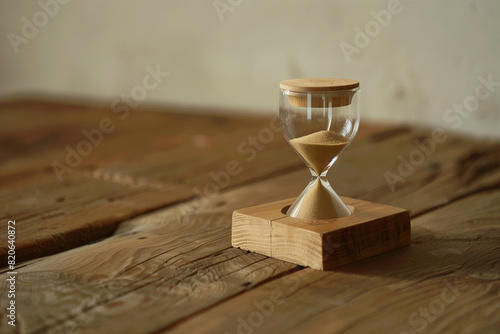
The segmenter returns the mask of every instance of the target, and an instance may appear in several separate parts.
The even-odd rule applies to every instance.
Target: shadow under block
[[[304,220],[287,216],[284,210],[293,203],[294,199],[289,199],[247,208],[239,209],[233,212],[232,225],[232,246],[320,270],[325,270],[409,245],[411,240],[411,230],[409,212],[404,209],[345,197],[341,197],[344,202],[354,212],[351,216],[326,220]]]

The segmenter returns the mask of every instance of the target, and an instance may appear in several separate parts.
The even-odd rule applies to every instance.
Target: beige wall
[[[298,77],[345,77],[361,80],[363,93],[362,113],[365,118],[428,124],[472,133],[499,134],[500,110],[500,87],[482,87],[481,78],[500,82],[500,1],[433,1],[401,0],[400,5],[392,7],[394,1],[271,1],[267,0],[149,1],[76,1],[60,0],[59,9],[53,6],[56,0],[45,0],[53,17],[44,14],[38,1],[4,1],[0,2],[0,99],[32,91],[115,99],[141,85],[149,66],[170,73],[157,87],[147,91],[146,102],[172,102],[251,110],[268,115],[277,107],[277,87],[280,80]],[[367,46],[355,42],[355,27],[373,29]],[[377,23],[371,11],[387,10],[388,5],[393,12],[387,24]],[[40,26],[36,32],[23,30],[23,17]],[[341,48],[348,44],[357,48],[348,61]],[[460,113],[448,108],[464,103],[470,105]],[[481,99],[474,97],[477,91]]]

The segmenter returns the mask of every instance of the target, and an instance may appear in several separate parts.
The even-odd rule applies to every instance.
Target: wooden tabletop
[[[133,108],[112,113],[110,105],[60,103],[40,100],[26,100],[0,103],[0,171],[1,333],[448,333],[500,333],[500,142],[461,136],[437,129],[362,123],[358,136],[330,171],[333,188],[341,195],[406,208],[412,213],[412,246],[323,272],[231,247],[230,232],[232,210],[297,196],[309,181],[309,171],[279,133],[277,118],[214,116],[219,111],[171,106]],[[8,297],[8,220],[15,221],[15,298]],[[16,304],[16,327],[9,325],[6,308],[12,298]]]

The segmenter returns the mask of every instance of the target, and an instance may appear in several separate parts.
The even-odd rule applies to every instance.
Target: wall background
[[[391,14],[390,22],[384,27],[376,21],[371,11],[387,10],[390,1],[310,1],[288,0],[127,1],[67,0],[15,1],[0,0],[0,99],[7,99],[26,94],[41,93],[113,100],[142,82],[147,66],[158,66],[170,74],[160,86],[149,92],[144,103],[176,103],[219,107],[226,112],[248,110],[269,116],[278,107],[278,81],[298,77],[346,77],[360,80],[362,87],[362,118],[375,120],[424,124],[485,136],[500,136],[500,86],[465,117],[447,110],[467,100],[472,103],[476,88],[481,84],[479,76],[500,83],[500,1],[432,1],[400,0],[399,14]],[[370,41],[348,60],[340,48],[342,42],[355,46],[356,27],[364,31],[367,26],[373,29]],[[25,38],[23,30],[26,20],[39,25],[26,43],[13,46],[12,34]]]

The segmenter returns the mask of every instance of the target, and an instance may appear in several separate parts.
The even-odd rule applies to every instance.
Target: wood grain
[[[197,197],[203,197],[234,186],[248,183],[302,167],[302,162],[290,148],[279,131],[277,119],[264,119],[245,117],[233,117],[195,114],[204,110],[169,106],[163,108],[141,107],[130,111],[127,117],[110,111],[110,106],[73,104],[38,101],[0,103],[0,220],[16,219],[21,233],[16,237],[18,261],[26,260],[67,250],[111,235],[120,222],[144,213]],[[51,166],[53,161],[64,163],[67,145],[75,149],[79,143],[86,138],[81,131],[95,129],[103,118],[109,118],[115,127],[113,132],[105,134],[101,144],[96,146],[71,173],[63,174],[63,182],[59,182]],[[374,125],[361,127],[358,145],[366,144],[371,133],[382,131],[388,127]],[[0,266],[5,266],[5,249],[6,232],[3,228],[0,232]],[[221,174],[227,173],[231,160],[238,164],[240,169],[232,167],[233,174],[227,183]],[[249,143],[256,139],[256,147]],[[219,183],[213,181],[219,174]]]
[[[209,204],[193,211],[191,201],[122,223],[113,236],[95,244],[77,248],[28,263],[18,270],[18,315],[22,321],[22,327],[31,333],[56,332],[71,328],[93,333],[149,332],[159,329],[208,306],[247,290],[253,286],[296,267],[296,265],[232,248],[230,242],[231,211],[249,201],[248,193],[237,195],[242,189],[226,192]],[[280,188],[275,187],[277,180],[260,182],[261,187],[252,185],[250,191],[267,191],[279,189],[289,192],[299,190],[299,186],[289,183]],[[147,320],[130,322],[123,320],[123,313],[133,314],[139,308],[142,315],[148,314]],[[1,292],[0,307],[6,303],[4,275],[0,275]],[[2,317],[2,329],[10,330]],[[260,201],[257,197],[252,201]]]
[[[392,190],[384,174],[389,172],[399,175],[398,169],[401,164],[400,157],[408,161],[411,154],[420,150],[417,143],[432,140],[432,130],[399,128],[392,131],[375,134],[370,138],[378,145],[360,147],[355,152],[348,149],[339,158],[328,175],[331,184],[338,194],[408,209],[412,215],[418,215],[479,191],[500,188],[500,143],[486,139],[480,140],[447,133],[446,141],[436,144],[430,155],[425,154],[421,164],[413,166],[414,170],[405,177],[403,182],[397,182]]]
[[[27,297],[18,299],[22,303],[20,315],[28,332],[42,332],[63,330],[68,327],[82,332],[122,333],[124,328],[130,328],[130,333],[144,333],[173,327],[191,319],[203,319],[204,326],[196,326],[185,332],[214,332],[212,321],[221,321],[231,333],[237,320],[231,312],[211,317],[211,308],[227,298],[232,310],[239,310],[240,297],[256,290],[252,288],[269,280],[283,287],[297,286],[296,276],[282,274],[297,266],[272,259],[267,259],[256,254],[230,251],[230,217],[233,210],[242,206],[268,202],[301,191],[304,185],[294,172],[282,176],[236,188],[223,193],[193,213],[190,202],[120,224],[115,236],[95,244],[54,255],[28,264],[18,271],[27,277],[28,282],[19,289]],[[401,251],[388,254],[390,261],[375,258],[358,262],[349,267],[352,272],[346,272],[340,281],[338,273],[330,279],[325,286],[317,286],[315,292],[309,291],[292,307],[309,306],[301,312],[308,311],[315,301],[307,299],[310,294],[324,299],[323,303],[329,304],[333,292],[322,291],[330,286],[338,286],[335,292],[355,290],[351,293],[363,295],[378,285],[363,285],[386,273],[392,267],[392,283],[396,288],[410,278],[423,279],[426,274],[421,272],[432,258],[438,259],[438,268],[429,269],[434,275],[449,270],[448,266],[459,268],[461,263],[453,263],[429,252],[441,252],[449,246],[433,240],[415,256],[409,255],[402,258]],[[365,276],[354,269],[359,267],[361,271],[368,266],[371,270]],[[219,287],[226,284],[228,279],[232,282],[223,294]],[[450,246],[460,251],[464,240]],[[179,293],[186,300],[173,305],[169,301],[180,300]],[[295,325],[308,320],[299,316]],[[198,289],[203,297],[195,297],[194,289]],[[464,212],[453,210],[458,216],[464,218]],[[62,278],[54,283],[49,281],[55,276]],[[128,314],[136,314],[144,320],[140,321]],[[473,253],[462,261],[472,261]],[[224,270],[237,270],[229,276]],[[65,302],[56,304],[59,297]],[[175,287],[182,287],[183,295]],[[209,322],[205,318],[205,314],[212,318]],[[496,207],[490,203],[484,204],[489,207]],[[414,250],[413,246],[403,254]],[[398,269],[403,263],[407,267]],[[498,197],[491,199],[494,204]]]
[[[410,244],[411,234],[409,212],[403,209],[371,202],[345,197],[340,198],[350,209],[353,215],[341,218],[318,220],[305,220],[286,216],[286,210],[294,202],[295,198],[288,199],[236,210],[233,213],[231,230],[232,246],[319,270],[326,270],[385,252],[394,250]]]
[[[190,333],[237,332],[240,318],[244,321],[270,297],[277,302],[271,315],[263,317],[262,324],[253,328],[254,332],[377,332],[414,333],[421,329],[427,333],[495,333],[499,325],[499,223],[500,144],[450,135],[392,192],[384,177],[384,171],[398,171],[398,154],[407,158],[416,147],[414,140],[432,138],[430,130],[380,126],[367,127],[333,167],[331,179],[335,190],[343,195],[408,208],[413,216],[413,242],[410,247],[347,265],[328,272],[318,272],[278,260],[230,248],[230,214],[236,209],[296,196],[309,181],[308,172],[298,158],[284,143],[266,146],[243,170],[252,169],[252,178],[237,177],[217,195],[204,201],[182,197],[182,191],[173,188],[168,208],[124,221],[125,217],[142,214],[160,192],[151,188],[146,198],[134,197],[130,186],[116,184],[99,179],[96,184],[86,184],[85,168],[72,174],[81,174],[62,188],[49,186],[55,176],[39,172],[61,153],[70,137],[76,144],[80,139],[65,127],[70,124],[79,131],[103,116],[96,108],[77,107],[66,117],[67,106],[42,105],[46,112],[58,112],[62,119],[34,116],[45,130],[58,136],[38,137],[37,123],[15,122],[9,128],[3,120],[13,120],[37,114],[30,103],[17,105],[19,118],[3,110],[0,114],[1,138],[9,138],[0,145],[12,158],[0,166],[1,187],[16,209],[6,214],[22,215],[27,233],[31,227],[38,233],[54,224],[62,240],[72,231],[94,220],[114,219],[112,236],[92,244],[49,256],[18,264],[18,328],[7,326],[4,312],[7,301],[5,269],[0,277],[0,332],[43,333],[49,332],[110,333],[152,333],[167,332]],[[224,117],[201,117],[209,142],[220,144],[203,149],[180,147],[175,138],[189,140],[193,133],[180,133],[183,125],[194,124],[192,115],[158,114],[144,110],[144,115],[125,127],[140,145],[136,145],[123,134],[103,152],[95,151],[89,158],[88,172],[101,169],[134,172],[141,177],[192,187],[209,180],[207,168],[222,168],[238,149],[234,139],[250,134]],[[434,319],[420,315],[421,309],[437,308],[444,288],[447,300],[454,298]],[[158,147],[169,142],[187,168],[175,165],[176,157],[167,157]],[[73,202],[55,202],[61,192],[71,190],[74,185],[85,192],[72,193]],[[51,214],[73,206],[72,219],[57,221]],[[235,122],[257,130],[264,121],[248,119]],[[160,120],[169,120],[171,132],[168,136],[161,132]],[[108,197],[117,197],[122,206],[109,209]],[[45,184],[47,191],[35,201],[36,189]],[[167,170],[161,159],[171,161]],[[197,137],[197,146],[207,142]],[[38,209],[30,217],[31,206]],[[104,223],[93,230],[106,229]],[[47,238],[59,235],[51,232]]]
[[[190,318],[165,332],[172,333],[186,333],[196,331],[207,333],[231,333],[244,332],[247,328],[254,333],[366,333],[367,329],[372,333],[497,333],[500,326],[500,234],[500,190],[478,194],[458,201],[453,204],[423,215],[413,220],[413,242],[410,247],[380,255],[325,272],[306,269],[283,276],[209,309],[203,313]],[[272,295],[281,297],[273,302]]]

